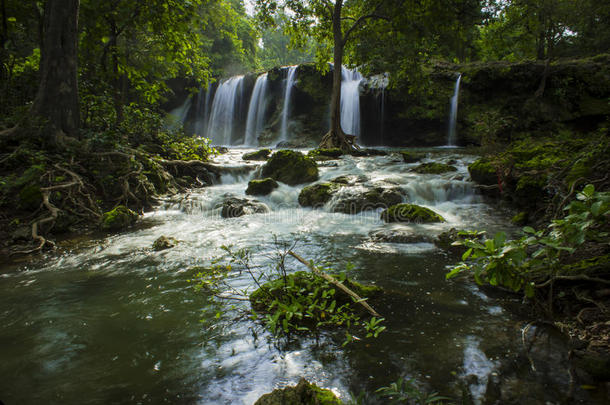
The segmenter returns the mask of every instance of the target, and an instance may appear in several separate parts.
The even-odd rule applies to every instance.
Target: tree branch
[[[358,18],[354,23],[346,32],[343,38],[343,41],[342,46],[345,46],[346,43],[353,31],[359,27],[365,20],[370,19],[382,19],[387,21],[391,21],[388,17],[381,15],[372,13],[372,14],[365,15]]]

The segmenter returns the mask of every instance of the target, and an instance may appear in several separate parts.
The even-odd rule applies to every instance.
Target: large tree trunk
[[[331,115],[330,130],[323,138],[318,148],[339,148],[345,151],[351,151],[353,148],[353,136],[347,135],[343,132],[341,125],[341,93],[342,71],[342,64],[344,45],[343,33],[341,27],[341,18],[342,4],[343,0],[336,0],[334,7],[333,18],[333,40],[334,44],[333,57],[333,84],[331,98]]]
[[[66,135],[72,137],[78,137],[80,122],[77,67],[78,24],[79,0],[46,0],[44,15],[44,36],[40,66],[40,85],[35,99],[31,109],[32,114],[43,119],[46,134],[59,135]]]

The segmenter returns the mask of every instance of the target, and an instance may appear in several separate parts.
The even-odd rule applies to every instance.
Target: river
[[[429,207],[447,218],[447,223],[428,225],[386,225],[379,218],[379,210],[353,215],[300,207],[296,199],[302,186],[282,185],[267,197],[257,198],[268,205],[272,212],[227,219],[221,218],[218,205],[227,195],[242,196],[256,169],[245,175],[224,175],[220,184],[165,198],[131,230],[108,236],[92,235],[62,244],[60,251],[19,263],[0,265],[0,398],[6,405],[52,403],[80,404],[117,403],[226,404],[251,404],[261,395],[277,387],[296,383],[301,376],[336,393],[342,400],[365,391],[368,403],[374,403],[371,392],[402,377],[414,378],[423,390],[434,390],[457,399],[466,394],[477,404],[491,398],[513,399],[515,403],[559,403],[566,397],[569,381],[565,348],[560,338],[546,335],[543,343],[530,350],[534,371],[521,340],[521,330],[528,322],[506,309],[521,300],[518,296],[489,296],[474,283],[463,280],[445,281],[445,272],[458,259],[433,245],[429,239],[450,228],[484,229],[491,233],[503,228],[511,231],[510,212],[481,198],[469,178],[466,166],[476,158],[453,149],[429,151],[427,161],[452,162],[459,171],[440,175],[416,175],[398,155],[345,158],[320,164],[322,181],[346,174],[364,176],[368,182],[384,181],[403,188],[409,201]],[[331,263],[340,270],[353,263],[348,275],[357,281],[376,284],[386,292],[375,308],[385,317],[387,330],[376,339],[363,339],[343,348],[331,332],[318,339],[303,337],[279,346],[262,325],[244,315],[249,303],[220,300],[192,287],[193,266],[204,266],[224,254],[223,244],[252,250],[257,266],[268,266],[276,249],[274,241],[296,243],[294,250],[307,259]],[[414,243],[383,243],[372,240],[370,233],[385,229],[407,230],[422,238]],[[233,149],[215,159],[221,165],[242,167],[244,149]],[[150,248],[161,234],[181,241],[176,247],[157,253]],[[254,288],[247,274],[232,273],[227,281],[236,289]],[[300,263],[290,261],[290,269],[305,270]],[[591,400],[583,390],[580,400]]]

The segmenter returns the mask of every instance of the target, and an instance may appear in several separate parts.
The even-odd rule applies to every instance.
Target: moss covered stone
[[[137,213],[122,205],[120,205],[112,210],[103,214],[101,227],[105,230],[121,230],[126,228],[132,225],[137,221],[138,217]]]
[[[407,163],[415,163],[425,158],[425,154],[407,151],[401,151],[399,152],[402,157],[404,162]]]
[[[414,172],[422,174],[440,174],[444,173],[457,171],[456,167],[446,164],[435,162],[425,163],[421,164],[413,169]]]
[[[318,207],[322,206],[331,199],[332,195],[339,187],[338,185],[332,182],[325,182],[304,187],[301,191],[298,197],[298,201],[301,206],[308,207]]]
[[[470,174],[472,180],[477,183],[485,185],[493,185],[497,184],[498,178],[497,179],[496,169],[492,163],[488,159],[482,158],[476,161],[468,166],[468,170]]]
[[[301,152],[289,150],[280,150],[272,155],[262,169],[262,177],[270,177],[277,181],[285,183],[289,185],[295,185],[312,182],[318,180],[318,169],[316,163],[311,159],[302,154]]]
[[[412,204],[397,204],[385,210],[381,214],[381,219],[387,222],[406,222],[425,223],[446,222],[442,216],[427,208]]]
[[[271,178],[267,178],[260,180],[251,180],[248,184],[248,186],[245,193],[249,195],[266,195],[271,193],[275,189],[279,187],[277,182]]]
[[[317,148],[319,149],[314,149],[309,152],[308,153],[308,157],[314,158],[319,157],[338,158],[344,154],[344,152],[339,148],[329,148],[331,149]]]
[[[311,384],[302,378],[295,387],[286,387],[281,389],[277,389],[270,393],[264,395],[255,402],[255,405],[339,405],[343,403],[329,390],[317,387],[315,384]]]
[[[153,250],[158,251],[169,249],[174,247],[179,241],[172,237],[160,236],[159,238],[155,240],[152,246]]]
[[[30,211],[36,210],[42,203],[42,194],[41,190],[39,186],[34,184],[28,184],[22,188],[19,192],[18,196],[19,202],[19,208]]]
[[[261,149],[256,151],[245,153],[242,157],[243,160],[256,160],[263,161],[268,159],[270,154],[271,154],[271,150],[269,149]]]

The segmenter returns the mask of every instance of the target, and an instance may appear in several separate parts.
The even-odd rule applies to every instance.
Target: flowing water
[[[431,208],[446,217],[448,223],[428,225],[404,224],[388,225],[379,220],[379,211],[352,215],[300,208],[296,199],[302,186],[292,187],[283,184],[270,195],[259,199],[270,207],[271,213],[221,219],[218,205],[228,194],[243,197],[247,182],[257,170],[243,175],[224,175],[221,184],[162,199],[156,209],[146,214],[138,226],[124,233],[99,238],[91,237],[64,247],[62,254],[46,256],[38,261],[0,266],[0,400],[8,404],[81,403],[252,404],[260,395],[280,386],[296,383],[301,375],[347,400],[349,393],[371,392],[402,377],[415,378],[419,385],[459,399],[465,393],[479,403],[485,392],[508,390],[517,403],[560,403],[569,388],[565,356],[549,357],[549,353],[563,353],[561,344],[554,341],[531,352],[538,371],[533,371],[523,352],[520,329],[527,323],[505,310],[511,299],[490,297],[469,281],[445,282],[446,267],[457,260],[430,244],[429,238],[449,228],[506,229],[508,215],[484,202],[474,191],[465,166],[475,158],[446,150],[429,154],[429,160],[455,163],[459,171],[442,175],[417,175],[397,156],[363,158],[347,157],[320,167],[322,181],[342,175],[355,175],[370,183],[382,182],[403,188],[407,199]],[[385,290],[384,296],[373,305],[386,319],[387,330],[376,340],[364,339],[342,348],[342,337],[328,332],[317,341],[305,337],[278,346],[263,326],[244,315],[249,303],[220,300],[192,288],[193,266],[208,265],[213,258],[223,256],[222,244],[252,249],[257,265],[268,265],[276,249],[274,241],[298,242],[294,250],[308,259],[331,262],[339,270],[349,262],[355,266],[347,274],[358,281],[377,284]],[[379,243],[370,238],[370,232],[389,229],[410,232],[423,238],[413,243]],[[182,241],[174,248],[157,253],[151,249],[152,242],[163,234]],[[253,289],[253,283],[246,274],[233,273],[227,279],[233,289]],[[216,160],[226,166],[242,166],[241,150],[232,150]],[[290,269],[304,270],[301,264],[290,261]]]
[[[258,143],[257,138],[263,128],[267,99],[266,101],[267,79],[268,74],[264,73],[257,78],[251,97],[248,110],[247,119],[245,138],[244,144],[248,146],[256,146]]]
[[[451,99],[450,106],[449,124],[448,133],[447,146],[455,146],[456,141],[457,125],[458,100],[459,96],[459,90],[461,78],[461,74],[459,74],[456,81],[454,88],[454,93]]]
[[[231,145],[236,115],[240,111],[236,111],[236,105],[239,110],[238,102],[242,94],[244,76],[234,76],[220,83],[213,99],[207,132],[208,136],[214,145]]]
[[[341,100],[341,126],[344,132],[351,135],[355,135],[358,138],[360,134],[360,96],[359,87],[360,83],[363,79],[362,75],[355,69],[349,69],[345,67],[342,67]]]
[[[291,108],[291,97],[292,91],[295,81],[296,73],[298,66],[291,66],[287,68],[287,75],[285,83],[284,92],[284,96],[282,114],[281,118],[280,141],[285,141],[289,139],[288,128],[288,121]]]

